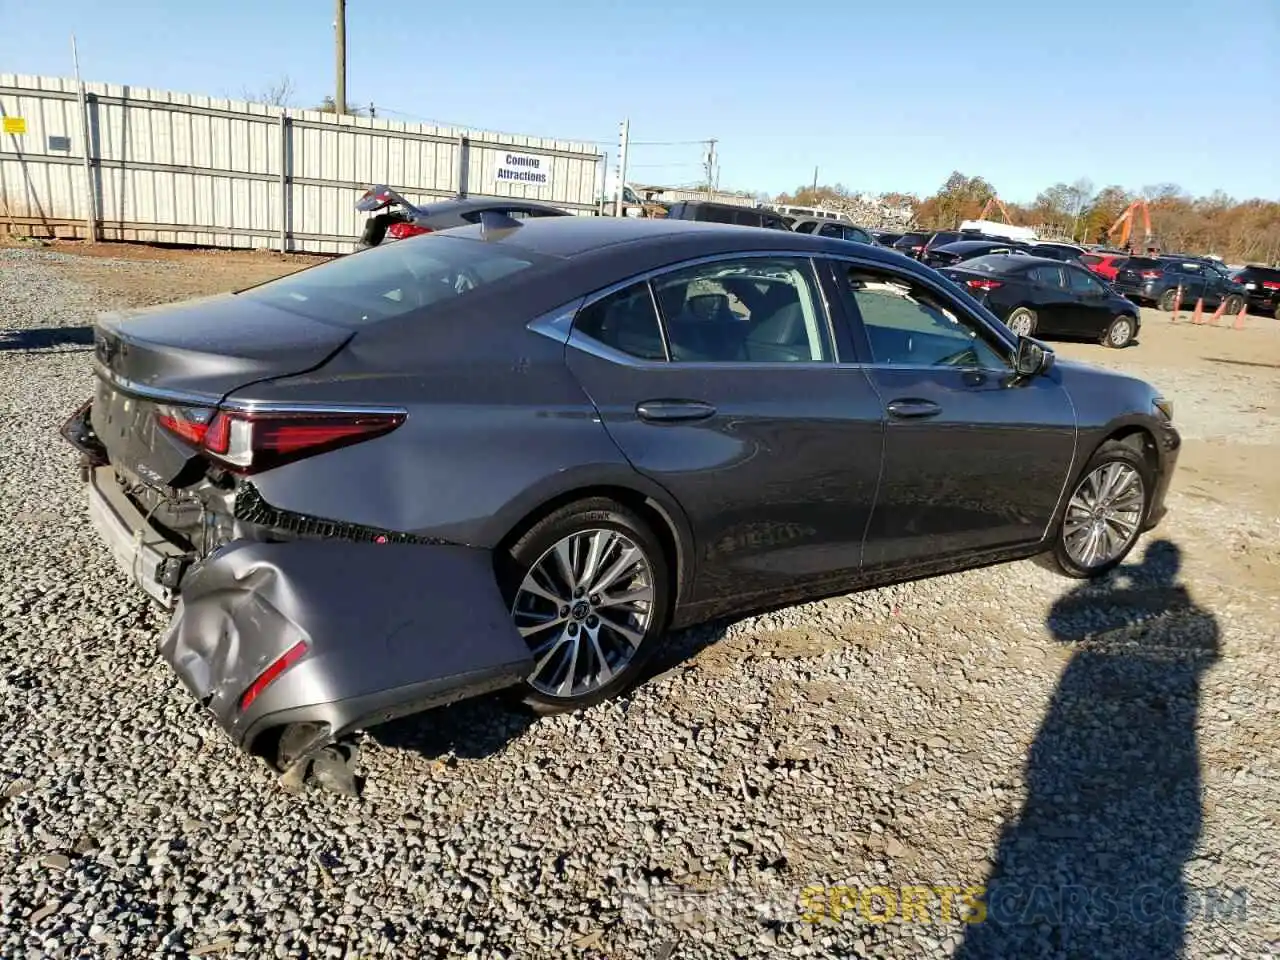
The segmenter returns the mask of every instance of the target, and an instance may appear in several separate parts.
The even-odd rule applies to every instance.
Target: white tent
[[[1037,240],[1037,235],[1033,229],[1025,227],[1020,227],[994,221],[980,220],[965,220],[960,225],[960,231],[976,231],[985,235],[1029,242]]]

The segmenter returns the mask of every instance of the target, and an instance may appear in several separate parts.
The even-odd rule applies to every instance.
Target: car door
[[[1075,446],[1075,411],[1055,371],[1032,378],[1016,378],[1012,369],[1013,339],[974,312],[941,284],[903,269],[850,258],[833,261],[839,303],[858,352],[858,361],[872,381],[886,416],[883,473],[864,548],[865,570],[911,566],[927,560],[963,556],[1039,541],[1047,533],[1073,461]]]
[[[1049,336],[1070,333],[1075,320],[1074,315],[1073,295],[1069,288],[1063,265],[1054,263],[1042,263],[1030,268],[1026,274],[1037,319],[1036,334]]]
[[[1187,262],[1174,262],[1165,266],[1164,270],[1166,278],[1171,281],[1171,287],[1181,287],[1181,302],[1184,307],[1193,308],[1197,299],[1204,297],[1205,293],[1205,280],[1204,271],[1199,265]]]
[[[1062,269],[1066,275],[1072,296],[1071,325],[1065,332],[1075,335],[1093,337],[1099,336],[1112,320],[1110,296],[1106,288],[1084,268],[1069,264],[1063,264]]]
[[[813,261],[804,256],[723,256],[659,271],[593,297],[577,314],[568,343],[567,363],[594,403],[607,430],[636,470],[664,486],[686,511],[698,547],[693,602],[778,593],[830,579],[844,581],[861,567],[862,542],[879,478],[883,418],[878,397],[862,370],[838,366],[833,359],[832,330]]]

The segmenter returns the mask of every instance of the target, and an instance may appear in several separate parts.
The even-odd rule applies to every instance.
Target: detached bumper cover
[[[238,745],[249,751],[262,731],[293,722],[321,724],[329,740],[363,727],[517,683],[533,670],[528,647],[515,629],[498,590],[489,552],[463,547],[309,541],[270,543],[237,541],[213,553],[186,575],[170,628],[158,646],[162,656]],[[302,640],[308,652],[267,687],[244,712],[239,709],[241,695],[268,666]]]

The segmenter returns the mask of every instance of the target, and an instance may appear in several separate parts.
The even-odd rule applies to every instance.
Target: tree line
[[[1013,224],[1038,228],[1041,233],[1087,243],[1111,243],[1106,232],[1135,199],[1147,199],[1154,242],[1161,250],[1216,255],[1229,262],[1270,264],[1280,261],[1280,201],[1260,199],[1236,200],[1221,191],[1197,198],[1174,184],[1159,184],[1132,191],[1115,184],[1096,189],[1088,179],[1080,179],[1071,184],[1057,183],[1041,191],[1031,204],[1003,203]],[[981,176],[967,176],[958,171],[951,174],[935,194],[922,198],[913,194],[887,193],[877,195],[878,206],[888,209],[906,207],[912,211],[914,225],[922,229],[954,229],[962,220],[978,218],[988,201],[997,196],[995,188]],[[867,205],[858,193],[837,184],[828,186],[805,186],[776,198],[779,202],[810,206],[825,206],[867,216]],[[1144,226],[1139,213],[1132,224],[1130,242],[1140,246],[1144,241]],[[1004,220],[1004,214],[994,204],[987,219]]]

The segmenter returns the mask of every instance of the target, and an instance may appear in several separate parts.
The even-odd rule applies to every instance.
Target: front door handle
[[[943,409],[937,404],[928,400],[909,398],[892,400],[887,406],[887,411],[890,416],[899,419],[917,419],[933,417],[941,413]]]
[[[636,413],[640,419],[652,422],[674,422],[703,420],[715,416],[716,408],[707,402],[668,399],[666,400],[649,400],[637,404]]]

